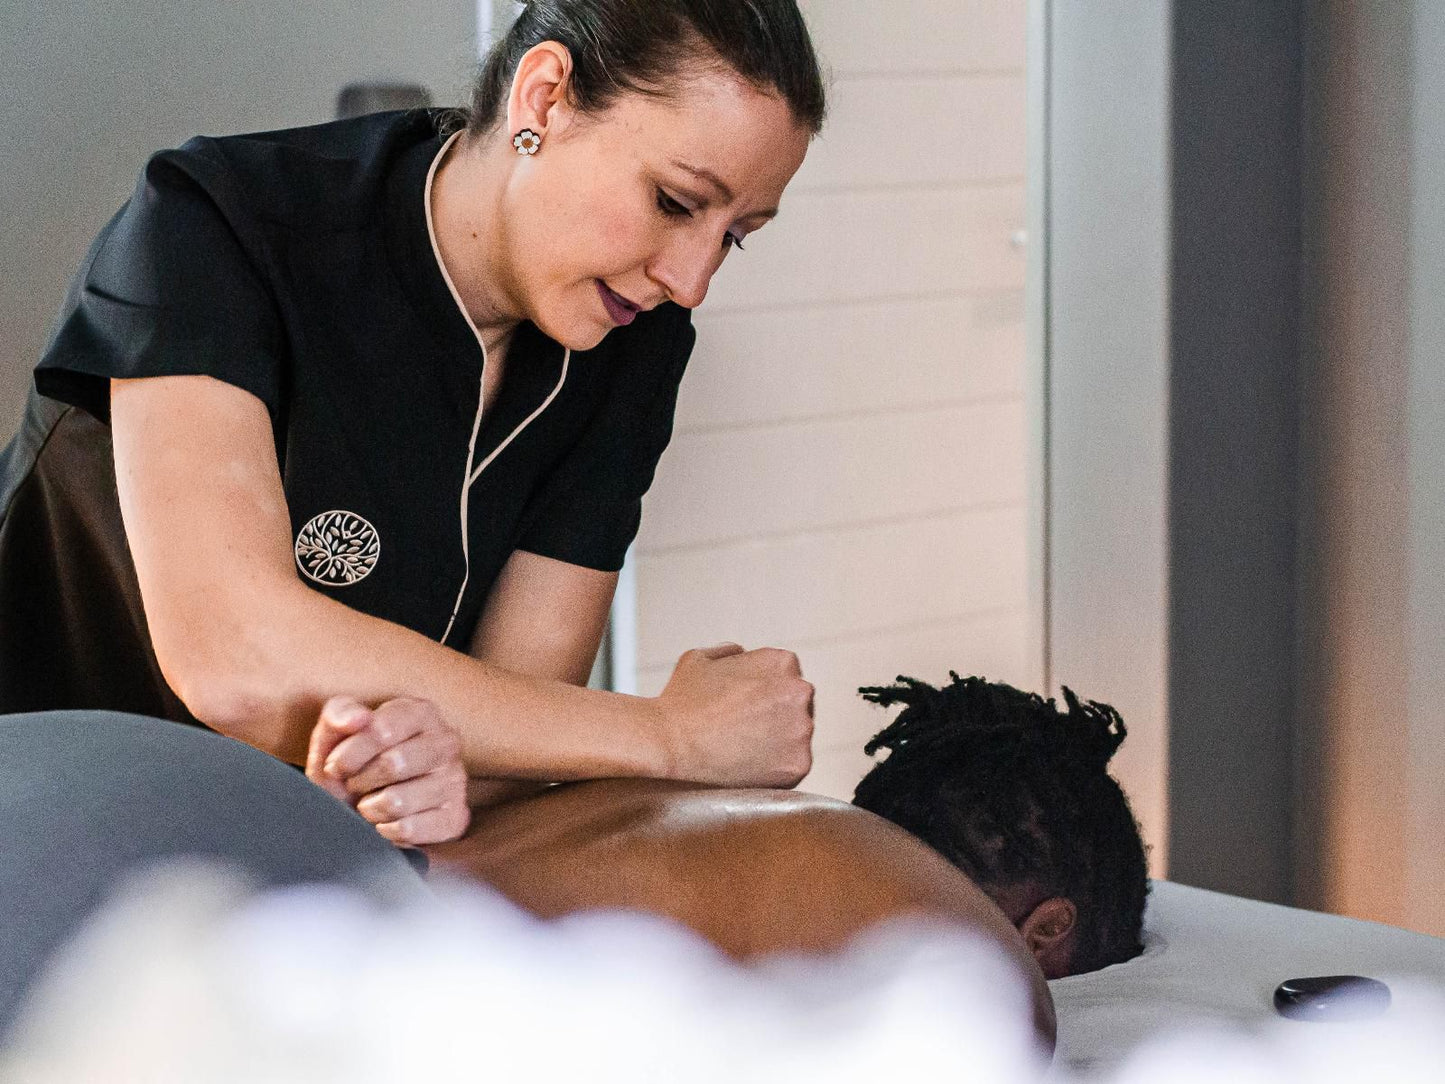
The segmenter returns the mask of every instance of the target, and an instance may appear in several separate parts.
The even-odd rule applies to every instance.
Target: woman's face
[[[519,311],[555,340],[576,350],[589,349],[636,314],[669,300],[693,309],[702,303],[712,277],[731,250],[775,215],[784,189],[803,161],[810,137],[781,98],[758,90],[730,72],[702,71],[682,79],[666,99],[627,92],[599,116],[582,116],[560,101],[547,112],[540,151],[515,161],[505,192],[510,294]]]

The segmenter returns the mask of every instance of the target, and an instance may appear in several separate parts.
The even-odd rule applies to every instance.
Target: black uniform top
[[[443,143],[430,112],[384,114],[283,132],[194,140],[150,159],[130,200],[99,234],[73,283],[36,377],[20,433],[0,456],[0,712],[73,707],[102,707],[191,720],[161,677],[150,641],[118,507],[108,425],[108,378],[205,373],[255,394],[270,412],[300,573],[311,587],[355,608],[464,649],[495,576],[516,548],[600,570],[618,570],[639,524],[640,502],[670,435],[677,388],[695,337],[687,310],[667,304],[610,333],[596,349],[571,355],[526,322],[513,335],[502,385],[476,434],[483,354],[473,331],[450,293],[431,243],[423,204],[428,172]]]

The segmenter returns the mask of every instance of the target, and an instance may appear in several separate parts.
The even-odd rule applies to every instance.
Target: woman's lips
[[[619,326],[624,326],[631,323],[640,310],[638,306],[634,305],[610,289],[601,279],[597,280],[598,291],[610,318]]]

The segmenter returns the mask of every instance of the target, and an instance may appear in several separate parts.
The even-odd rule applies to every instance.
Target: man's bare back
[[[481,879],[527,910],[547,918],[594,908],[624,908],[664,916],[688,926],[739,960],[780,952],[823,952],[838,949],[864,929],[884,919],[912,916],[955,922],[993,941],[1015,963],[1032,992],[1036,1028],[1051,1043],[1054,1030],[1053,1006],[1041,971],[1011,921],[977,885],[930,847],[884,819],[840,801],[791,791],[710,789],[693,784],[627,778],[564,785],[478,813],[465,838],[426,848],[436,868]]]

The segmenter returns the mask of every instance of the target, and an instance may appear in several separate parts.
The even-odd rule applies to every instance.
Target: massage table
[[[1140,1045],[1182,1029],[1202,1026],[1254,1029],[1281,1019],[1273,1007],[1273,991],[1283,980],[1310,976],[1359,975],[1381,979],[1392,985],[1394,1011],[1420,992],[1389,980],[1413,978],[1445,989],[1445,940],[1374,923],[1254,901],[1165,881],[1152,883],[1145,919],[1145,952],[1135,960],[1049,983],[1059,1020],[1055,1073],[1081,1079],[1108,1077]],[[1288,1021],[1287,1027],[1316,1028],[1339,1026],[1315,1021]]]

